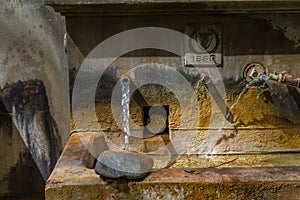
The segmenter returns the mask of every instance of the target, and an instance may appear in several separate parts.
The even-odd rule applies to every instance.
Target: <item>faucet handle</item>
[[[266,74],[266,70],[264,66],[262,64],[255,62],[253,63],[247,64],[245,68],[244,69],[243,74],[243,78],[247,80],[247,81],[251,81],[254,78],[260,75],[264,75]]]

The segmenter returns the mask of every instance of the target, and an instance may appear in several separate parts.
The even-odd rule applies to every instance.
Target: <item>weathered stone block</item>
[[[125,151],[105,151],[98,157],[95,169],[96,173],[105,177],[112,178],[122,178],[122,177],[130,179],[138,179],[144,177],[152,168],[154,164],[152,158],[144,154]]]

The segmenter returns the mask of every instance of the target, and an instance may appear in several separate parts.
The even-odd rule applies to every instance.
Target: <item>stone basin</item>
[[[295,152],[283,153],[231,155],[213,155],[205,158],[197,156],[186,155],[179,157],[173,165],[168,168],[162,169],[150,173],[145,178],[137,180],[115,179],[110,179],[98,176],[91,167],[88,166],[87,151],[82,141],[91,139],[96,133],[86,133],[81,132],[72,134],[64,150],[62,155],[47,182],[45,191],[46,199],[152,199],[256,199],[300,199],[300,153]]]

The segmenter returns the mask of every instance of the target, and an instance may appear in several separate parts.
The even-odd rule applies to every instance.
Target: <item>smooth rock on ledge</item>
[[[144,177],[147,173],[152,169],[154,162],[152,158],[144,154],[126,151],[109,151],[109,150],[101,153],[97,161],[95,168],[96,173],[105,177],[112,178],[120,178],[122,177],[130,179],[136,179]]]

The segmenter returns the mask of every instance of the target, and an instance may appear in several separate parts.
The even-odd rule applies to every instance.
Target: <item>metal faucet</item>
[[[285,84],[293,86],[298,87],[300,88],[300,78],[297,78],[294,76],[285,71],[279,74],[277,72],[266,75],[266,70],[264,66],[262,64],[258,63],[249,63],[245,68],[243,73],[243,77],[249,82],[255,78],[258,77],[266,76],[269,77],[270,80],[274,80],[278,82],[279,83]]]
[[[294,76],[285,71],[284,71],[280,74],[276,73],[272,74],[271,72],[269,76],[271,80],[274,80],[279,82],[277,83],[282,83],[293,86],[298,87],[300,87],[300,78],[297,78]]]

